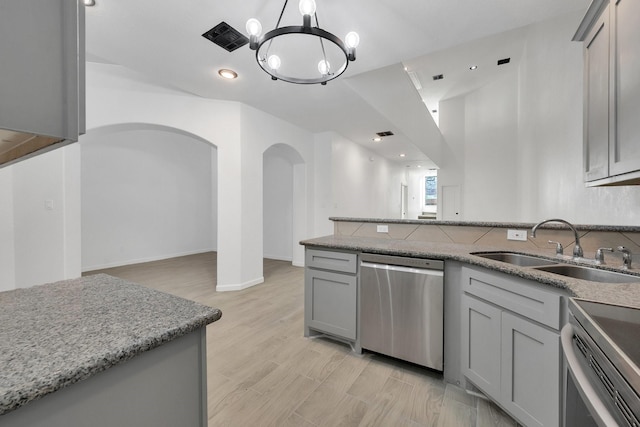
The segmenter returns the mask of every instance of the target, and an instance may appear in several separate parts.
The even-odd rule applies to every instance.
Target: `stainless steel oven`
[[[637,366],[640,361],[640,309],[577,299],[569,299],[569,323],[563,328],[561,336],[563,350],[567,367],[564,405],[565,427],[616,426],[633,426],[640,427],[640,371]]]

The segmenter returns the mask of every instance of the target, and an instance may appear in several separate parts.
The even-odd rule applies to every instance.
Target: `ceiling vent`
[[[385,137],[394,135],[393,132],[389,131],[384,131],[382,132],[377,132],[376,135],[378,135],[380,137]]]
[[[505,59],[501,59],[497,61],[497,65],[501,65],[508,64],[510,62],[510,58],[503,58]]]
[[[435,75],[433,76],[433,80],[440,80],[444,78],[444,75],[442,74],[438,74],[440,75]]]
[[[249,39],[241,33],[223,21],[202,35],[204,37],[221,47],[229,52],[231,52],[243,46],[249,42]]]

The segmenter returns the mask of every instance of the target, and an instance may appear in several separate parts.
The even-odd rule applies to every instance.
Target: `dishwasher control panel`
[[[362,253],[360,257],[362,262],[377,263],[390,265],[394,265],[418,268],[436,270],[443,270],[444,262],[440,260],[427,259],[396,256],[376,254],[366,253]]]

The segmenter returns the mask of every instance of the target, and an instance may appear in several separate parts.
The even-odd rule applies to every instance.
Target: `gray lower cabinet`
[[[148,351],[83,380],[33,401],[18,409],[0,416],[0,425],[4,427],[69,427],[80,426],[103,427],[123,426],[152,427],[164,426],[205,427],[208,421],[207,406],[206,328],[201,328],[191,333]]]
[[[357,338],[357,253],[329,251],[314,249],[306,249],[305,256],[305,336],[309,336],[323,333],[355,342]]]
[[[562,355],[560,346],[559,331],[566,318],[565,302],[562,291],[522,279],[483,269],[464,267],[462,273],[462,373],[467,380],[493,400],[525,426],[559,426],[561,418]]]

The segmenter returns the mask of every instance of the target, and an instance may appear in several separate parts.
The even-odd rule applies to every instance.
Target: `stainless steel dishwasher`
[[[361,255],[360,274],[360,332],[362,348],[370,350],[441,371],[443,367],[443,261],[401,257],[365,253]]]

